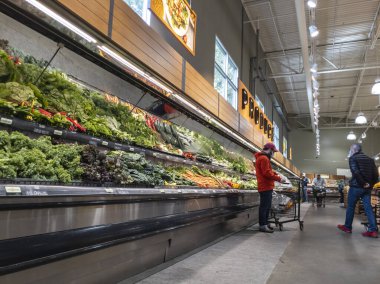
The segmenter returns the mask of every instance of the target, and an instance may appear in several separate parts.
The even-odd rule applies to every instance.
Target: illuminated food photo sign
[[[191,53],[195,56],[196,21],[196,15],[189,5],[186,0],[151,0],[151,5],[150,9]]]

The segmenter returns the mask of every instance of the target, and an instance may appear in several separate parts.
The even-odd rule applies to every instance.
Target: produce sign
[[[195,54],[196,26],[196,15],[189,5],[186,0],[151,0],[151,10],[166,26],[177,38],[194,56]]]

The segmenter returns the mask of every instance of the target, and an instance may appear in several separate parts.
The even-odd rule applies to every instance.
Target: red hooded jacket
[[[255,154],[256,160],[256,174],[258,185],[258,191],[260,192],[273,190],[274,188],[274,181],[278,181],[279,182],[281,181],[281,177],[279,176],[272,170],[270,160],[268,156],[264,153],[260,152]]]

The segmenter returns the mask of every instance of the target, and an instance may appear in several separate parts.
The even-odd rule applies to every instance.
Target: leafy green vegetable
[[[83,173],[83,169],[80,166],[80,154],[81,146],[73,145],[67,145],[63,144],[53,145],[50,137],[42,136],[37,139],[32,139],[16,131],[10,134],[5,131],[0,131],[0,150],[2,155],[0,160],[1,178],[29,178],[39,180],[45,180],[60,181],[66,183],[70,182],[74,179],[79,179]]]
[[[20,74],[16,68],[15,64],[14,63],[9,57],[9,56],[5,51],[0,49],[0,82],[16,81],[20,81]]]

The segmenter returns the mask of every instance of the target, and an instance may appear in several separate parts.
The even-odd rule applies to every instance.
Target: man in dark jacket
[[[274,153],[278,151],[273,143],[266,143],[264,147],[263,151],[255,154],[256,160],[256,174],[258,185],[258,191],[260,195],[259,218],[260,231],[267,233],[273,233],[273,229],[268,224],[268,220],[269,214],[271,207],[272,201],[272,197],[274,186],[274,181],[285,182],[285,179],[283,179],[272,170],[270,161],[274,154]]]
[[[339,229],[347,233],[352,233],[352,224],[354,216],[354,211],[358,200],[361,199],[363,203],[364,209],[369,222],[368,231],[362,233],[363,236],[377,238],[378,236],[376,221],[371,205],[371,191],[373,187],[378,181],[379,175],[374,160],[363,153],[360,144],[353,144],[350,149],[349,160],[349,164],[352,175],[350,182],[350,188],[348,194],[348,204],[346,212],[346,216],[345,225],[338,225],[338,229]]]

